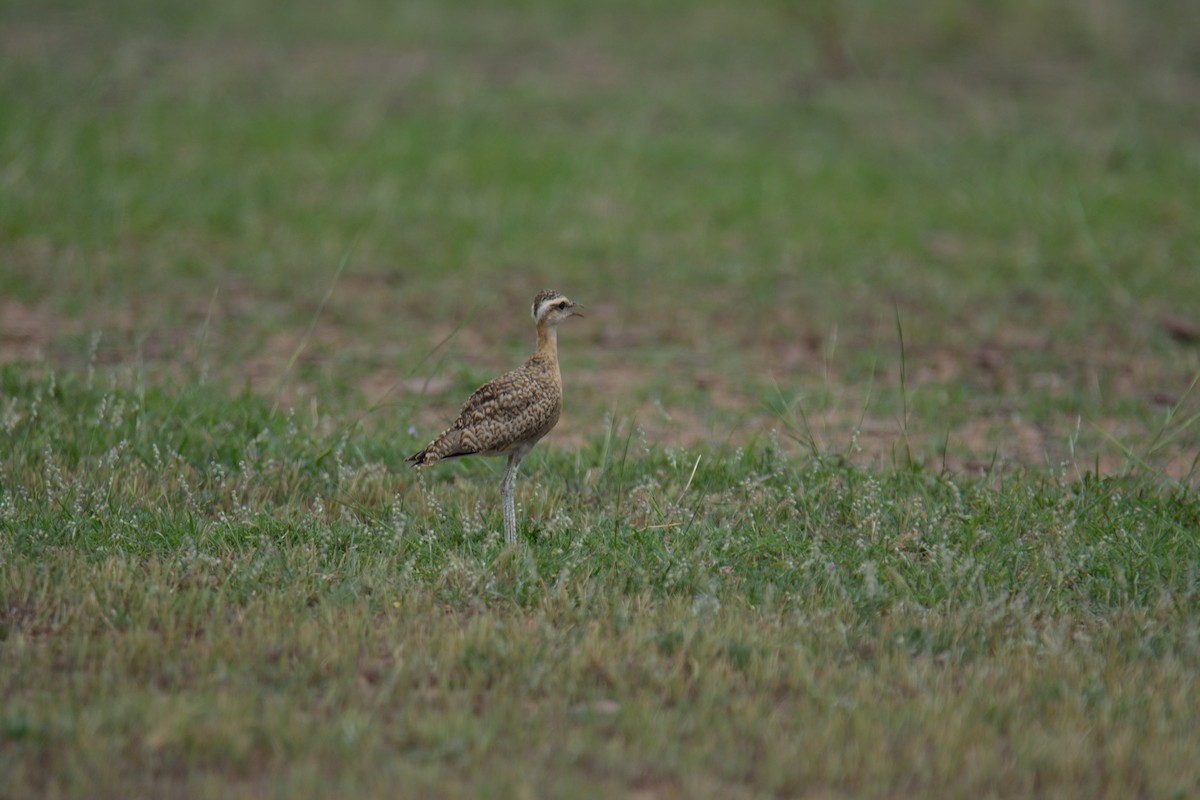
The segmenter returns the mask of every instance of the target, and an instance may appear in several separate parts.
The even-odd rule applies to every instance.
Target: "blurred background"
[[[788,447],[884,461],[907,455],[969,471],[997,464],[1052,466],[1068,459],[1115,470],[1137,450],[1170,475],[1188,474],[1200,447],[1185,419],[1199,407],[1188,390],[1200,368],[1200,18],[1187,0],[717,2],[529,0],[513,2],[211,2],[0,2],[0,360],[27,369],[101,369],[118,381],[211,381],[305,410],[368,414],[367,426],[396,434],[400,450],[444,425],[473,386],[524,358],[533,341],[527,307],[539,288],[557,288],[589,308],[559,336],[568,406],[553,441],[569,448],[626,419],[654,446],[744,445],[770,438]]]

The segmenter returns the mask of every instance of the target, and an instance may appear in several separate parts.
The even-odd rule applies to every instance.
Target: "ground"
[[[0,796],[358,796],[603,793],[672,796],[1187,796],[1200,790],[1196,729],[1200,411],[1199,75],[1187,2],[952,3],[576,3],[293,3],[284,17],[269,3],[0,3],[0,123]],[[498,464],[470,460],[416,475],[402,461],[445,426],[471,390],[532,349],[531,297],[549,286],[587,307],[559,331],[566,404],[560,424],[524,465],[518,493],[524,548],[506,552],[499,537]]]

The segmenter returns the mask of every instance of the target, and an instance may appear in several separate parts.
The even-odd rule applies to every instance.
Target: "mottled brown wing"
[[[538,439],[550,430],[558,420],[561,407],[561,392],[553,381],[540,380],[525,370],[513,370],[483,385],[469,397],[451,428],[461,434],[458,449],[463,452],[480,453],[503,452],[522,442]]]

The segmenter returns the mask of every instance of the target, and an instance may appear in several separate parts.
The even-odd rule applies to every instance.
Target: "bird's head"
[[[543,290],[535,296],[532,306],[532,316],[538,326],[554,327],[568,317],[584,315],[578,310],[581,306],[560,293],[552,290]]]

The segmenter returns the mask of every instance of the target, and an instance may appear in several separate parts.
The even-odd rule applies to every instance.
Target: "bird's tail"
[[[474,450],[461,448],[461,432],[453,428],[449,428],[438,436],[423,449],[404,460],[418,468],[430,466],[444,460],[472,454]]]

